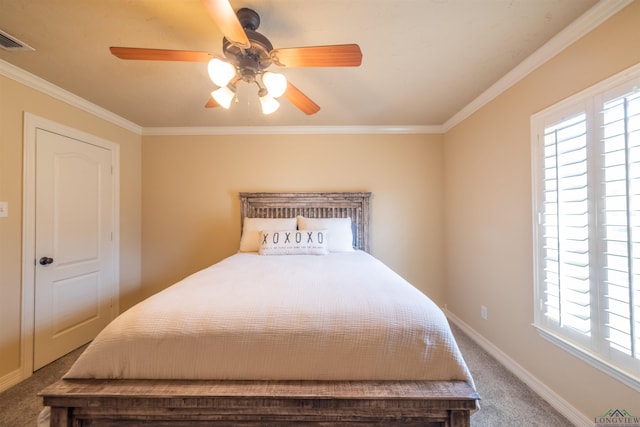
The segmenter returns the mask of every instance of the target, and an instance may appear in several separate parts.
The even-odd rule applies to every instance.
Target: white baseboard
[[[0,392],[2,392],[17,384],[22,381],[21,371],[22,370],[18,369],[0,378]]]
[[[542,382],[525,369],[492,343],[485,338],[463,321],[445,308],[444,311],[448,319],[457,326],[475,342],[497,360],[547,402],[576,426],[582,427],[593,427],[594,423],[593,420],[588,418]]]

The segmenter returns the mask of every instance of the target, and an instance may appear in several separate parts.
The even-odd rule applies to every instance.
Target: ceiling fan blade
[[[305,114],[310,115],[317,113],[320,109],[320,107],[296,87],[288,81],[284,97],[295,106],[305,113]]]
[[[205,108],[213,108],[218,107],[221,105],[212,97],[211,96],[205,106]]]
[[[278,65],[290,67],[330,67],[353,66],[360,66],[362,61],[362,53],[358,44],[346,44],[342,45],[333,45],[290,48],[275,49],[270,52],[272,60]]]
[[[129,60],[154,60],[177,61],[182,61],[205,62],[211,60],[214,55],[206,52],[176,50],[154,49],[141,48],[119,47],[109,47],[112,54],[119,58]]]
[[[249,48],[250,44],[249,40],[242,26],[228,0],[202,0],[213,20],[227,40],[243,48]]]

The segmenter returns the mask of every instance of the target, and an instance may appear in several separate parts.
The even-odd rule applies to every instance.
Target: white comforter
[[[474,385],[443,313],[431,300],[375,258],[362,251],[350,253],[333,253],[323,256],[305,255],[263,256],[253,253],[239,253],[196,273],[146,300],[122,314],[103,330],[66,374],[66,378],[224,379],[334,380],[464,380]]]

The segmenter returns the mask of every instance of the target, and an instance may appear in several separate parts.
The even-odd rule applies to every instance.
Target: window
[[[534,214],[537,220],[534,227],[535,283],[535,314],[534,325],[543,336],[636,389],[640,391],[640,65],[532,116]]]

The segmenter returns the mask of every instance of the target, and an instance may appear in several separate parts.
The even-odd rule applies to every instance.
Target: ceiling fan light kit
[[[208,73],[213,83],[220,87],[226,86],[233,78],[236,74],[236,70],[233,65],[218,58],[214,58],[209,61],[208,68]]]
[[[235,86],[231,85],[225,85],[211,92],[211,95],[216,102],[225,109],[229,109],[232,101],[235,98],[236,94],[235,90]]]
[[[286,90],[287,86],[287,82],[286,77],[282,74],[265,71],[262,76],[262,80],[264,85],[267,89],[270,95],[277,98],[283,95]]]
[[[267,115],[273,113],[279,108],[280,104],[274,97],[269,94],[265,88],[261,88],[258,92],[259,99],[262,107],[263,114]]]
[[[110,47],[112,54],[121,59],[138,60],[156,60],[208,62],[208,74],[213,83],[220,88],[211,92],[212,99],[204,106],[208,108],[220,106],[228,109],[236,95],[236,86],[239,82],[254,83],[258,86],[258,95],[262,108],[263,114],[270,114],[277,110],[280,104],[275,98],[282,96],[307,115],[315,114],[320,110],[319,106],[287,80],[283,74],[266,71],[272,64],[284,67],[330,67],[361,66],[362,54],[358,44],[317,46],[274,49],[270,41],[263,35],[255,31],[260,25],[260,17],[253,9],[241,8],[234,14],[228,0],[203,0],[208,12],[223,34],[223,45],[224,60],[217,55],[205,52],[138,48]]]

